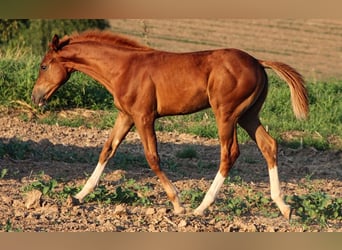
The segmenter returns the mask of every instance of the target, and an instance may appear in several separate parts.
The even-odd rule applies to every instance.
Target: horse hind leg
[[[291,210],[290,206],[286,204],[283,198],[282,191],[280,185],[278,174],[277,157],[277,143],[265,130],[256,114],[256,113],[247,112],[244,116],[240,118],[239,122],[240,126],[246,130],[251,137],[256,143],[267,163],[269,175],[271,196],[272,200],[276,203],[282,214],[286,219],[290,219],[291,214]]]
[[[104,169],[108,161],[115,153],[118,147],[129,131],[133,125],[133,122],[130,117],[120,112],[108,139],[104,145],[100,155],[99,160],[96,167],[84,186],[80,192],[76,194],[73,198],[75,203],[81,202],[84,198],[86,196],[91,192],[92,192],[95,187],[98,183]]]

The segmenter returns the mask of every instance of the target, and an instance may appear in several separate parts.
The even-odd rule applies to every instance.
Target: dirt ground
[[[45,196],[38,192],[26,192],[22,189],[39,178],[46,180],[57,179],[59,190],[66,186],[81,186],[94,168],[101,148],[110,130],[100,130],[82,127],[76,128],[38,124],[34,122],[23,122],[19,118],[6,115],[0,118],[0,131],[2,143],[10,143],[14,140],[25,144],[24,156],[19,160],[7,155],[0,162],[0,168],[9,170],[0,181],[0,220],[1,230],[24,231],[124,231],[128,232],[147,231],[214,232],[245,231],[251,232],[258,231],[342,231],[340,221],[330,221],[326,227],[315,225],[306,228],[296,217],[290,222],[281,217],[273,203],[266,206],[272,206],[273,216],[265,215],[256,208],[244,216],[229,216],[214,203],[204,216],[194,216],[189,203],[184,204],[187,209],[186,215],[175,215],[167,201],[166,196],[153,173],[147,166],[134,163],[123,163],[115,158],[111,160],[101,181],[101,185],[105,185],[108,190],[114,190],[125,179],[134,179],[137,185],[150,187],[150,191],[146,194],[152,204],[148,205],[109,204],[90,202],[74,205],[67,199],[62,201]],[[172,133],[158,133],[159,149],[163,167],[180,192],[196,188],[206,191],[217,171],[219,152],[218,140],[206,139],[191,135]],[[342,197],[342,151],[319,151],[313,148],[295,149],[280,147],[279,160],[281,184],[286,195],[303,194],[308,191],[308,187],[325,192],[333,197]],[[268,176],[264,161],[254,143],[248,143],[240,146],[241,154],[232,172],[242,178],[244,188],[235,182],[224,184],[217,201],[221,204],[232,195],[237,195],[247,188],[253,192],[261,192],[265,197],[269,197],[269,189]],[[127,155],[138,157],[138,162],[144,158],[138,135],[134,132],[130,132],[118,151],[117,158]],[[189,145],[196,150],[197,156],[191,159],[177,157],[177,153]],[[172,163],[177,161],[177,166],[172,167]],[[88,160],[83,162],[82,157]]]

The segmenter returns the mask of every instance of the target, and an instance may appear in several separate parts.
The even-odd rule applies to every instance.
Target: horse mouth
[[[31,98],[33,103],[38,106],[41,107],[46,106],[48,101],[50,97],[54,92],[54,90],[50,90],[49,92],[42,94],[33,92],[32,96]]]
[[[58,88],[53,88],[46,92],[45,92],[37,90],[38,91],[33,90],[32,96],[31,98],[33,103],[39,106],[40,107],[42,107],[46,105],[48,101],[51,96],[56,90]]]
[[[44,98],[42,99],[38,102],[38,106],[41,107],[45,106],[47,104],[47,100]]]
[[[42,107],[46,105],[47,104],[47,100],[45,96],[38,98],[35,97],[35,95],[32,95],[31,99],[33,103],[39,106],[40,107]]]

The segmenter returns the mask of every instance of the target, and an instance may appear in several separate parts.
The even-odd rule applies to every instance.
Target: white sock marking
[[[278,174],[278,170],[277,166],[276,166],[271,169],[269,169],[270,186],[271,192],[271,198],[274,200],[279,200],[281,193],[279,179]]]
[[[75,198],[81,200],[93,190],[98,183],[104,169],[104,166],[105,168],[107,162],[105,162],[102,164],[98,163],[95,169],[90,177],[87,181],[85,185],[79,193],[75,195]]]
[[[213,203],[217,195],[219,190],[223,183],[225,179],[226,178],[222,176],[220,172],[218,172],[214,180],[206,194],[203,200],[199,206],[199,207],[196,208],[194,212],[196,214],[202,214],[205,209]]]
[[[271,192],[271,196],[272,200],[276,203],[283,215],[288,216],[290,212],[290,208],[284,201],[282,195],[282,193],[279,181],[278,172],[278,167],[276,166],[272,167],[274,168],[269,169],[270,186]]]

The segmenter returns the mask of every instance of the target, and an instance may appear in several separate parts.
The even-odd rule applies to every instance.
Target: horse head
[[[39,74],[32,93],[32,101],[37,105],[41,106],[45,105],[47,101],[55,92],[55,91],[69,79],[71,72],[63,65],[63,61],[59,54],[63,47],[70,43],[68,38],[59,39],[58,35],[55,35],[50,43],[48,52],[45,55],[40,65]]]

